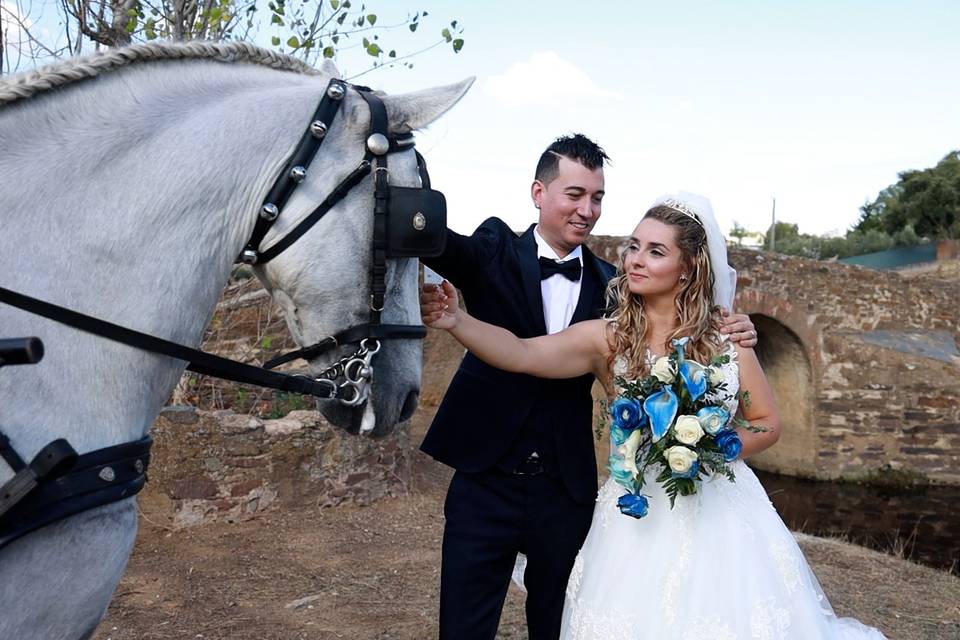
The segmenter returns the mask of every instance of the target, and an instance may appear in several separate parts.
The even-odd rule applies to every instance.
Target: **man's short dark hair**
[[[536,168],[535,179],[546,185],[556,178],[559,172],[559,159],[564,157],[577,162],[592,171],[603,167],[605,161],[609,161],[609,157],[600,146],[582,134],[575,134],[568,136],[558,137],[541,155]]]

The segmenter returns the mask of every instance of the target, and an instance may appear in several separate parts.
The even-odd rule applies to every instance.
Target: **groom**
[[[578,551],[589,529],[597,490],[597,473],[592,435],[592,374],[573,379],[549,380],[497,370],[467,353],[448,390],[420,449],[456,470],[447,493],[441,569],[440,640],[494,640],[517,552],[527,555],[525,576],[527,622],[530,640],[555,640],[559,635],[566,583]],[[499,218],[489,218],[469,237],[448,231],[446,250],[441,256],[423,261],[460,289],[471,314],[525,338],[557,332],[573,323],[600,317],[604,307],[604,289],[616,270],[583,245],[600,215],[604,189],[603,165],[609,158],[599,146],[581,134],[558,138],[540,156],[530,193],[540,218],[519,237]],[[728,320],[727,330],[749,337],[752,326],[744,315]]]

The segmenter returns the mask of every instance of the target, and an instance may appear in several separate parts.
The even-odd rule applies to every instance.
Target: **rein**
[[[370,130],[363,159],[302,222],[264,251],[259,247],[297,185],[302,182],[340,108],[350,84],[332,78],[306,132],[260,208],[256,225],[238,261],[253,265],[267,263],[292,245],[373,171],[374,175],[374,210],[370,281],[369,322],[348,328],[318,342],[272,359],[262,368],[220,357],[0,287],[0,301],[22,310],[134,348],[186,361],[188,370],[228,380],[340,401],[347,406],[358,406],[369,398],[374,356],[380,351],[382,339],[422,339],[426,334],[425,326],[384,324],[380,321],[386,294],[386,258],[397,257],[435,256],[442,252],[446,236],[446,206],[442,194],[431,189],[423,157],[415,151],[421,180],[419,189],[389,186],[388,153],[413,148],[413,135],[389,136],[386,109],[381,99],[366,87],[353,87],[370,107]],[[0,456],[16,475],[0,488],[0,548],[41,527],[74,514],[134,496],[145,485],[151,437],[79,455],[64,438],[48,443],[27,465],[0,430]],[[275,366],[301,358],[311,359],[346,344],[358,344],[356,351],[329,366],[316,377],[271,371]],[[9,349],[16,356],[11,360],[0,357],[0,365],[38,362],[42,356],[42,345],[32,351]]]

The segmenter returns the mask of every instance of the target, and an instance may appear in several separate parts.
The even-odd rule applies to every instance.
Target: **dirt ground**
[[[94,640],[227,639],[347,639],[410,640],[436,637],[443,496],[449,476],[445,468],[418,454],[409,496],[382,500],[368,507],[345,506],[320,510],[309,504],[275,511],[238,523],[215,523],[176,532],[144,520],[129,566]],[[837,541],[800,536],[801,544],[839,615],[855,615],[866,623],[878,626],[891,638],[907,640],[960,640],[960,578]],[[526,637],[522,593],[511,587],[497,638],[517,640]]]
[[[334,639],[419,640],[437,637],[437,628],[442,504],[451,471],[422,454],[415,453],[409,492],[403,497],[382,499],[367,507],[341,506],[321,510],[312,504],[286,505],[237,523],[219,522],[177,531],[142,518],[135,549],[108,612],[93,640],[170,640],[174,639],[241,640],[323,640]],[[839,541],[799,536],[803,549],[839,615],[853,615],[897,640],[960,640],[960,578]],[[420,406],[410,426],[410,442],[419,443],[463,351],[452,340],[432,339],[425,341],[425,370]],[[522,593],[511,585],[497,638],[508,640],[526,639]]]

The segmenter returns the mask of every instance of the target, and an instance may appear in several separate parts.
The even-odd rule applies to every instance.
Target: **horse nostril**
[[[399,420],[401,422],[408,420],[411,418],[417,407],[418,401],[418,391],[410,391],[406,397],[400,413]]]

